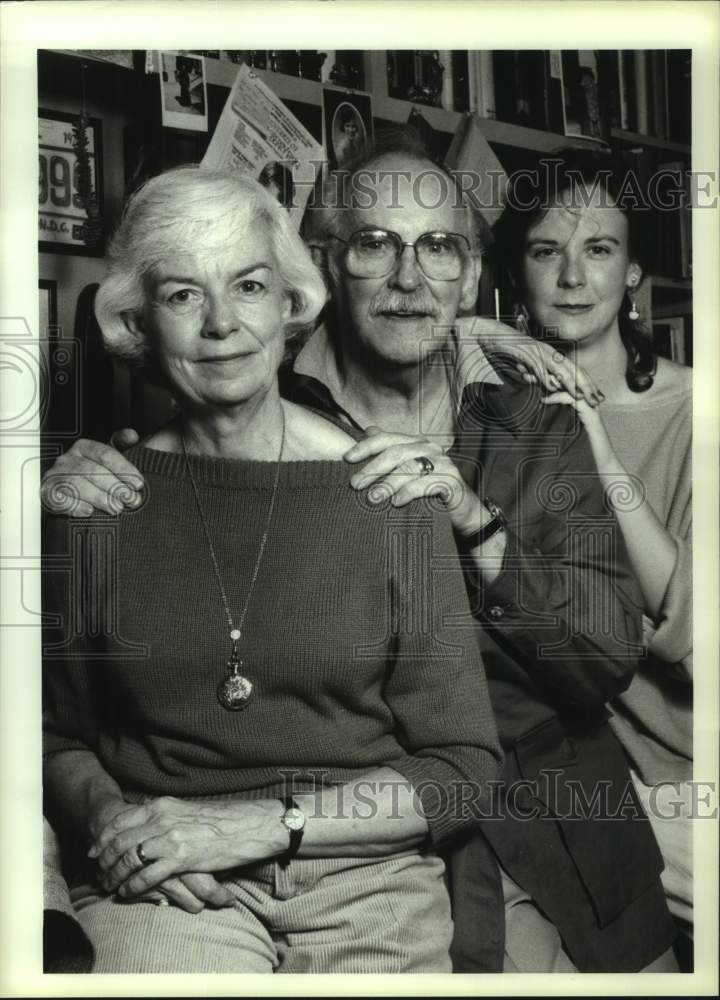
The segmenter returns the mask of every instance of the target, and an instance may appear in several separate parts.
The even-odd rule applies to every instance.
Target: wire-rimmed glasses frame
[[[377,227],[358,229],[346,239],[334,234],[327,234],[347,246],[345,263],[349,273],[356,277],[386,277],[396,268],[405,247],[412,247],[418,267],[431,280],[456,280],[461,277],[464,263],[472,253],[469,239],[463,234],[441,231],[431,231],[421,234],[414,242],[404,241],[398,233]]]

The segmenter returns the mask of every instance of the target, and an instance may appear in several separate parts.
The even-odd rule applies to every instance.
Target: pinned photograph
[[[362,154],[372,140],[372,104],[370,95],[337,90],[330,88],[323,88],[323,120],[326,154],[331,169],[344,165]]]
[[[177,53],[160,52],[162,126],[199,131],[208,131],[207,98],[204,58],[200,56]]]

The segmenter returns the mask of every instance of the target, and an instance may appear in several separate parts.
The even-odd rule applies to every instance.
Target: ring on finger
[[[432,461],[426,456],[418,456],[416,460],[421,465],[421,470],[420,475],[425,476],[430,475],[434,471],[435,467]]]
[[[137,856],[139,860],[142,865],[146,865],[151,861],[146,855],[144,851],[142,843],[138,843],[135,848]]]

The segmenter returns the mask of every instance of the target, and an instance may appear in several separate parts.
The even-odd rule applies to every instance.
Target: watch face
[[[486,507],[493,518],[499,520],[503,525],[507,524],[507,520],[501,508],[493,501],[488,498],[486,498],[484,502]]]
[[[283,817],[283,823],[289,830],[294,831],[302,830],[305,824],[305,815],[300,809],[294,808],[290,808],[285,813]]]

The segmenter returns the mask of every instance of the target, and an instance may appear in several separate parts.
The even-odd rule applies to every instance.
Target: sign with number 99
[[[73,125],[78,116],[41,110],[39,114],[39,233],[40,249],[73,253],[102,255],[102,246],[88,247],[83,240],[82,227],[87,217],[78,188],[78,166]],[[92,118],[87,126],[88,150],[93,190],[101,207],[100,174],[100,121]]]

